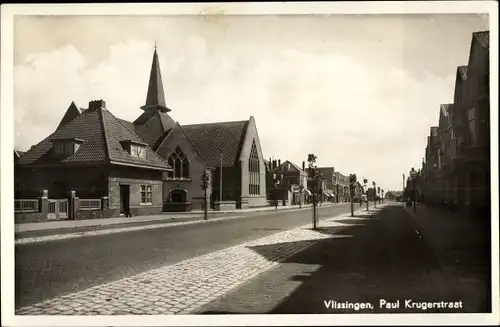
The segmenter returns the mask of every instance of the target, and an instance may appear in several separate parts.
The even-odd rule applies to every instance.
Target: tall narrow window
[[[182,179],[188,179],[190,175],[189,174],[189,161],[188,159],[181,150],[178,146],[175,151],[168,159],[168,162],[174,171],[169,173],[169,178]]]
[[[140,185],[141,191],[141,204],[152,204],[152,186],[150,185]]]
[[[251,150],[249,160],[249,195],[260,195],[260,162],[255,143],[254,140]]]

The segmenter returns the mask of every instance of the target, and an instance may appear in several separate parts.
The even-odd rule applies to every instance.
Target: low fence
[[[14,209],[15,213],[32,212],[39,212],[39,206],[40,200],[38,199],[16,199],[14,202]]]
[[[111,217],[113,213],[108,206],[108,198],[106,197],[91,199],[80,199],[76,196],[74,190],[69,194],[68,198],[60,199],[49,199],[47,190],[44,190],[41,197],[36,199],[14,199],[15,224],[63,220],[76,220],[98,218],[104,218]]]

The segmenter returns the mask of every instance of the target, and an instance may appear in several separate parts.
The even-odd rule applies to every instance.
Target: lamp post
[[[412,192],[413,208],[415,214],[416,212],[416,205],[415,192],[416,192],[415,188],[417,173],[413,167],[410,172],[410,176],[412,181]]]

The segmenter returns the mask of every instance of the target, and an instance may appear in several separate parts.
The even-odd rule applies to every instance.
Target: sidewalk
[[[335,223],[345,226],[327,226],[323,223],[318,231],[327,237],[283,260],[277,260],[268,252],[280,252],[294,243],[289,241],[258,251],[270,260],[279,263],[270,270],[243,284],[221,297],[197,309],[195,313],[210,314],[260,314],[264,313],[283,314],[396,313],[446,313],[487,312],[487,293],[480,292],[465,294],[449,281],[457,277],[452,273],[444,271],[429,245],[428,234],[422,227],[423,239],[416,233],[417,225],[401,205],[383,205],[362,215],[358,214],[358,221],[354,220],[346,215]],[[453,303],[460,304],[453,308],[445,307],[424,309],[405,305],[407,299],[412,303]],[[381,300],[398,305],[387,307],[381,305]],[[355,304],[369,304],[369,306],[355,308]],[[462,277],[471,278],[471,270]],[[427,227],[433,231],[432,224]]]
[[[167,214],[155,216],[142,216],[130,218],[113,218],[89,220],[77,221],[62,221],[45,223],[23,224],[28,226],[22,226],[24,230],[20,231],[16,230],[16,239],[15,244],[27,244],[66,239],[97,235],[101,235],[139,230],[153,229],[167,227],[172,227],[182,225],[203,223],[247,217],[252,214],[263,214],[266,212],[291,212],[303,210],[310,210],[311,205],[304,205],[301,210],[298,206],[288,206],[275,208],[271,207],[250,209],[225,211],[217,215],[213,214],[208,217],[208,220],[203,220],[203,214],[181,213],[180,215],[174,214]],[[324,208],[341,204],[324,204],[319,208]],[[228,214],[234,212],[233,216]]]
[[[491,220],[486,217],[471,217],[465,213],[455,212],[439,207],[429,207],[423,204],[418,204],[414,213],[413,208],[407,207],[407,211],[418,226],[425,241],[431,248],[444,273],[449,276],[453,286],[462,298],[473,299],[484,299],[473,304],[478,307],[490,307],[491,303],[486,299],[491,292]]]
[[[203,219],[203,211],[197,211],[185,212],[166,213],[159,215],[129,217],[119,217],[98,219],[78,220],[66,220],[46,222],[17,224],[15,226],[15,234],[34,231],[63,230],[84,227],[131,224],[136,223],[167,221],[181,221],[190,218]],[[217,211],[212,210],[208,212],[209,216],[223,216],[232,213],[244,213],[259,212],[273,210],[286,210],[299,209],[299,205],[292,205],[290,206],[278,206],[277,209],[274,207],[266,207]],[[302,205],[303,210],[311,207],[311,204]],[[336,204],[322,204],[325,206],[338,205]]]

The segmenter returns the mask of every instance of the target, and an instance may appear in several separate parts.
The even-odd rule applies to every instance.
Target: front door
[[[120,214],[123,214],[128,216],[130,212],[130,208],[129,204],[130,200],[130,185],[120,185]]]

